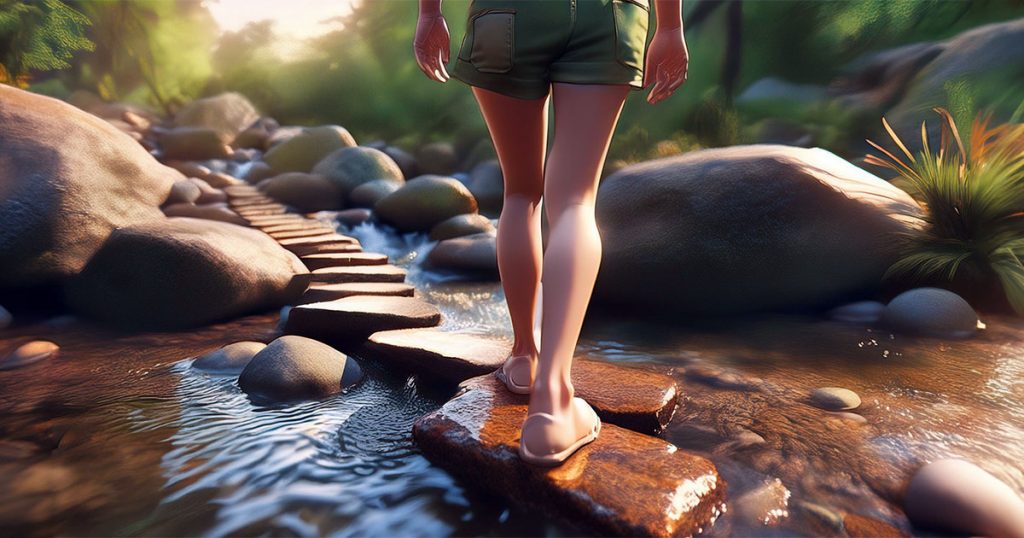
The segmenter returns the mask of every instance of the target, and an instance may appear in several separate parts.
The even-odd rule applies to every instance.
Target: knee
[[[536,191],[529,189],[520,189],[510,190],[506,189],[503,194],[503,197],[506,204],[510,201],[522,201],[535,206],[539,203],[543,194],[542,190]]]
[[[595,215],[595,205],[593,200],[587,199],[578,199],[574,200],[570,200],[558,203],[545,202],[547,216],[549,224],[553,225],[557,223],[560,218],[569,213],[575,212],[584,217],[587,217],[593,220]]]

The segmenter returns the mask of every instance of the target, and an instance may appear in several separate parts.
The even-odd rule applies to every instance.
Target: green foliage
[[[69,61],[77,50],[93,50],[93,43],[85,37],[86,28],[91,23],[87,17],[58,0],[21,1],[17,0],[0,0],[0,83],[13,83],[26,77],[30,70],[49,71],[70,68]]]
[[[971,128],[968,145],[964,145],[953,116],[946,109],[936,108],[943,120],[939,147],[934,152],[930,149],[926,125],[921,126],[922,149],[915,157],[883,118],[883,124],[893,140],[907,158],[907,162],[876,144],[870,143],[884,156],[869,155],[865,162],[895,170],[899,175],[896,181],[907,189],[925,208],[925,226],[899,235],[898,242],[903,255],[886,271],[885,278],[912,277],[950,282],[961,277],[967,286],[989,287],[993,282],[977,281],[993,276],[1001,285],[1008,301],[1018,313],[1024,314],[1024,200],[1024,124],[1006,124],[993,128],[988,128],[988,119],[977,118]]]

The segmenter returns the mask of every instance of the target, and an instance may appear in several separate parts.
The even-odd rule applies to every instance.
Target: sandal
[[[563,462],[581,447],[593,441],[598,437],[601,427],[601,420],[591,406],[583,398],[573,397],[573,405],[586,407],[587,412],[594,418],[594,425],[590,432],[572,442],[566,449],[550,454],[538,455],[529,451],[524,444],[524,436],[520,436],[519,452],[520,458],[529,463],[544,466],[557,466]],[[559,419],[548,413],[535,413],[524,419],[523,428],[531,420],[542,420],[552,424],[559,424],[564,423],[564,419]],[[563,435],[567,430],[561,427],[556,435]]]
[[[518,358],[525,358],[529,359],[529,355],[510,355],[499,369],[495,371],[495,376],[505,384],[509,391],[518,394],[531,394],[531,384],[522,385],[515,382],[515,381],[506,369],[510,362]]]

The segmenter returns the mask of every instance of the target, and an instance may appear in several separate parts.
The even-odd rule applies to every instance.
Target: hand
[[[649,104],[655,104],[665,99],[684,83],[687,77],[688,63],[688,52],[683,34],[682,27],[671,29],[657,29],[648,50],[645,64],[643,88],[647,88],[653,80],[654,86],[647,98]]]
[[[443,64],[449,61],[450,47],[450,35],[445,19],[440,13],[426,15],[421,13],[418,20],[414,44],[414,51],[417,63],[422,71],[430,78],[439,82],[446,82],[450,77]]]

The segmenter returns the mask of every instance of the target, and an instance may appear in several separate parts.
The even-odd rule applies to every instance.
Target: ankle
[[[575,394],[574,387],[569,379],[560,376],[553,378],[539,378],[534,381],[532,392],[550,403],[554,406],[563,407],[567,406],[572,400]]]
[[[531,357],[531,359],[536,359],[539,354],[535,346],[529,345],[514,344],[511,350],[511,355],[527,355]]]

